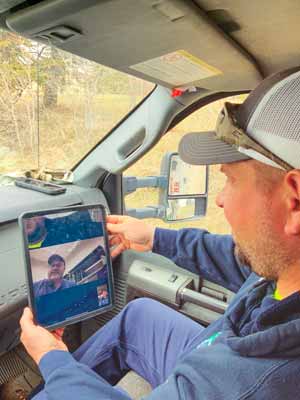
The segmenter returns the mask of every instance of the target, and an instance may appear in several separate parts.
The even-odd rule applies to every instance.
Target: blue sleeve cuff
[[[49,377],[55,370],[68,364],[72,363],[76,364],[76,361],[68,351],[56,350],[51,350],[42,357],[39,364],[39,368],[45,381],[49,378]]]
[[[175,230],[166,229],[160,228],[156,228],[155,230],[153,247],[152,249],[153,253],[155,253],[159,254],[168,258],[171,258],[176,254],[177,250],[176,243],[177,235],[177,231]]]

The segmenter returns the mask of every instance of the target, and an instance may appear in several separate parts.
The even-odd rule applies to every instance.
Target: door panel
[[[225,310],[234,293],[215,284],[201,279],[199,276],[192,273],[179,267],[165,257],[152,253],[139,253],[134,251],[128,250],[121,255],[114,263],[114,275],[116,299],[116,306],[114,310],[88,321],[82,322],[82,336],[84,340],[121,311],[128,301],[138,297],[149,297],[157,300],[171,307],[206,326],[219,317],[221,313],[208,308],[207,304],[215,304],[217,308],[221,304]],[[197,304],[190,301],[183,301],[178,297],[184,286],[180,284],[170,282],[169,279],[173,275],[177,275],[182,283],[188,286],[195,296],[195,301],[197,301],[197,296],[200,292],[201,297]],[[152,270],[147,272],[146,269]]]

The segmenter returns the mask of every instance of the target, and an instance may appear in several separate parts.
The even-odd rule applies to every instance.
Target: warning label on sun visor
[[[179,50],[138,64],[129,67],[153,78],[158,79],[171,85],[174,87],[187,86],[191,83],[202,79],[223,73],[221,71],[208,64],[184,50]]]

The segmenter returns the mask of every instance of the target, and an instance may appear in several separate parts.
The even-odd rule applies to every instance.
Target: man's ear
[[[300,170],[292,170],[286,174],[284,181],[286,188],[286,196],[287,214],[287,218],[285,226],[285,233],[288,235],[300,235]]]

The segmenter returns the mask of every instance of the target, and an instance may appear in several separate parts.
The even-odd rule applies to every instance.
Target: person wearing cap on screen
[[[65,261],[63,257],[57,254],[52,254],[48,259],[48,267],[47,278],[33,283],[34,296],[36,297],[52,293],[66,289],[72,287],[76,285],[76,283],[63,278],[65,271]]]
[[[236,293],[223,316],[206,328],[163,305],[150,299],[139,299],[131,302],[113,319],[91,337],[72,356],[63,342],[33,323],[31,310],[25,309],[21,322],[23,344],[39,366],[45,380],[45,389],[34,396],[35,400],[64,398],[66,392],[74,399],[129,399],[128,395],[114,386],[128,370],[133,369],[154,387],[146,399],[257,400],[299,399],[300,343],[300,68],[294,68],[274,75],[263,81],[241,105],[226,104],[220,115],[215,132],[186,134],[179,145],[179,153],[183,161],[194,164],[221,164],[221,170],[227,177],[225,186],[217,200],[232,228],[232,235],[215,235],[199,229],[170,230],[151,227],[142,221],[124,216],[108,216],[108,225],[114,257],[127,249],[153,252],[167,257],[182,267],[231,290]]]

